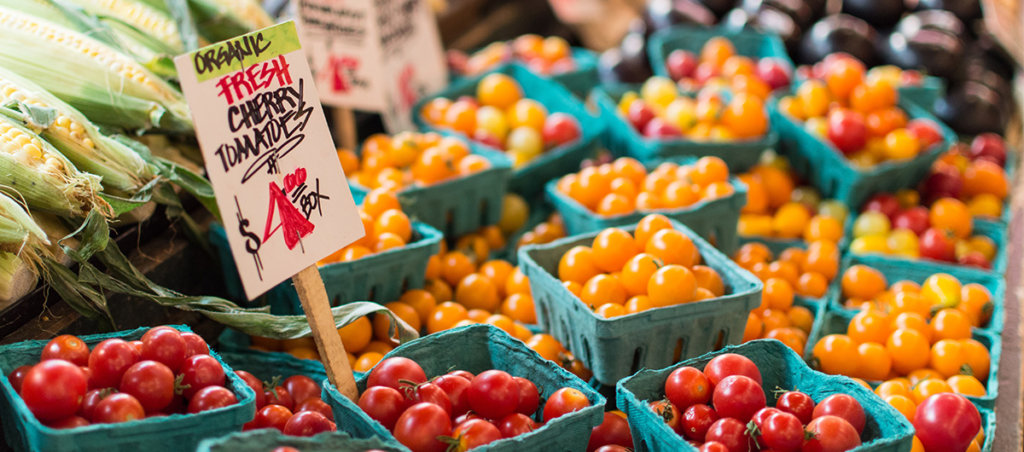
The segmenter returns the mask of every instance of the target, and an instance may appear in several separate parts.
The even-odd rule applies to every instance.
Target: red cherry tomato
[[[857,431],[858,435],[863,431],[866,421],[866,416],[863,408],[855,398],[846,394],[835,394],[827,397],[817,404],[811,417],[815,418],[827,415],[832,415],[840,417],[848,421]]]
[[[471,419],[457,426],[451,436],[458,439],[457,450],[468,450],[485,445],[502,438],[501,433],[497,427],[486,420],[478,419]]]
[[[509,438],[518,436],[532,431],[536,429],[537,425],[533,419],[521,413],[514,413],[507,416],[497,423],[497,427],[501,433],[503,438]]]
[[[299,404],[310,398],[315,398],[319,399],[321,394],[321,389],[314,380],[304,375],[294,375],[287,378],[282,384],[291,396],[294,403]]]
[[[769,416],[759,427],[761,434],[759,441],[765,448],[769,448],[777,452],[795,452],[800,450],[804,439],[804,434],[803,425],[797,417],[789,413],[779,411]]]
[[[743,375],[753,379],[758,385],[762,384],[761,374],[755,363],[745,356],[731,353],[725,353],[714,358],[704,367],[704,372],[713,387],[718,385],[720,381],[729,376],[734,375]]]
[[[674,404],[666,400],[649,402],[650,409],[668,425],[673,431],[682,434],[682,414]]]
[[[83,398],[82,403],[77,413],[80,416],[91,422],[93,421],[96,407],[101,400],[112,393],[112,389],[106,388],[108,389],[91,389],[86,392]]]
[[[856,429],[844,419],[837,416],[826,415],[813,419],[806,427],[806,439],[802,447],[802,452],[844,452],[859,446],[861,441]]]
[[[46,425],[52,428],[57,429],[68,429],[81,427],[85,426],[90,425],[89,421],[77,415],[75,415],[53,422],[47,423]]]
[[[722,380],[716,386],[712,398],[712,402],[718,414],[723,418],[730,417],[746,422],[759,410],[766,406],[766,398],[760,385],[751,378],[741,375],[732,375]]]
[[[813,413],[815,406],[813,399],[807,394],[797,391],[788,391],[780,396],[776,403],[776,407],[780,410],[794,415],[804,424],[809,423],[813,418]]]
[[[286,424],[293,414],[289,409],[279,405],[273,404],[269,404],[258,410],[253,421],[257,428],[274,428],[283,433]]]
[[[294,414],[287,422],[284,427],[283,432],[285,435],[310,437],[323,432],[335,431],[337,426],[321,413],[313,411],[302,411]]]
[[[280,405],[290,410],[294,410],[294,401],[286,389],[282,386],[277,386],[273,388],[264,390],[264,397],[266,405],[273,404]]]
[[[246,371],[241,370],[235,371],[236,375],[244,381],[255,393],[255,407],[257,411],[266,404],[266,400],[263,382],[252,374]]]
[[[664,385],[665,395],[674,405],[683,410],[692,405],[697,404],[706,404],[710,401],[712,390],[712,386],[709,380],[705,374],[699,370],[693,367],[681,367],[671,372]]]
[[[723,443],[715,441],[710,441],[702,444],[698,449],[699,452],[731,452]]]
[[[187,358],[181,366],[182,381],[182,385],[189,385],[181,392],[186,398],[190,399],[200,390],[209,386],[223,386],[225,382],[225,374],[222,366],[216,359],[209,355],[194,355]]]
[[[60,335],[50,340],[45,346],[42,352],[41,360],[56,359],[62,359],[70,362],[78,366],[86,366],[88,363],[88,358],[90,353],[87,345],[78,337],[71,335]]]
[[[565,387],[557,390],[549,397],[544,406],[543,411],[543,422],[547,423],[551,420],[566,414],[584,409],[590,405],[589,399],[579,390],[572,388]]]
[[[320,413],[330,421],[334,421],[333,412],[330,406],[320,398],[308,398],[296,406],[295,412],[314,411]]]
[[[520,392],[520,387],[509,373],[498,370],[489,370],[479,374],[472,380],[467,392],[468,399],[471,409],[487,419],[501,419],[515,411],[519,404]]]
[[[55,421],[74,415],[78,410],[82,400],[88,388],[86,377],[79,367],[67,361],[54,359],[38,363],[27,372],[21,385],[21,396],[31,412],[42,422]]]
[[[397,421],[407,406],[405,397],[396,389],[384,386],[374,386],[366,389],[360,397],[357,404],[369,417],[379,422],[389,430],[393,429]]]
[[[470,385],[470,380],[458,375],[447,374],[435,379],[433,383],[442,389],[447,395],[452,407],[452,416],[458,416],[463,414],[470,410],[468,397],[465,391]]]
[[[132,365],[124,373],[119,387],[119,391],[133,396],[140,402],[147,413],[159,412],[169,405],[175,394],[175,375],[167,366],[160,362],[151,360],[144,360]]]
[[[96,346],[89,355],[88,364],[91,373],[89,383],[89,388],[100,388],[115,387],[119,385],[123,373],[132,365],[139,360],[140,356],[134,347],[126,341],[114,338],[105,340]]]
[[[517,377],[513,377],[519,388],[519,402],[516,411],[527,415],[531,415],[535,413],[539,406],[539,392],[535,384],[525,378]]]
[[[722,418],[711,425],[705,437],[705,442],[716,442],[720,443],[730,452],[747,452],[749,438],[746,433],[746,428],[745,424],[733,418]]]
[[[435,384],[427,382],[414,386],[405,385],[403,388],[404,395],[407,400],[407,406],[411,406],[421,402],[432,403],[442,408],[451,418],[452,414],[452,404],[445,391]]]
[[[104,398],[98,403],[94,411],[94,418],[91,422],[98,423],[115,423],[124,422],[141,419],[145,417],[145,413],[144,409],[137,399],[128,394],[122,393],[116,393]]]
[[[864,116],[860,113],[852,110],[844,109],[838,109],[831,112],[828,117],[828,136],[830,141],[845,155],[849,155],[858,151],[864,148],[867,142],[867,128]]]
[[[455,370],[450,372],[446,375],[459,376],[460,376],[467,379],[468,381],[472,381],[472,379],[476,376],[472,373],[464,370]]]
[[[209,354],[209,347],[205,340],[200,336],[191,332],[183,332],[179,334],[186,342],[186,357],[203,354]]]
[[[452,429],[450,418],[442,408],[430,403],[420,403],[409,408],[400,416],[392,432],[397,440],[414,452],[444,452],[449,445],[437,439],[441,436],[450,436]]]
[[[367,380],[367,387],[380,386],[385,386],[400,390],[402,385],[399,380],[405,380],[417,384],[422,383],[427,381],[426,375],[421,367],[414,361],[410,359],[402,357],[391,357],[383,360],[377,364],[370,373]]]
[[[604,445],[617,445],[625,447],[633,447],[632,437],[628,423],[622,416],[605,411],[602,423],[593,428],[587,447],[587,451],[591,452]]]
[[[776,413],[780,412],[780,410],[776,408],[772,407],[766,407],[757,411],[751,418],[751,422],[753,422],[756,426],[760,428],[767,419],[767,418]]]
[[[169,327],[157,327],[149,330],[142,336],[142,359],[152,360],[160,362],[164,364],[174,372],[179,371],[187,356],[188,348],[188,344],[179,331]]]
[[[193,396],[189,402],[188,407],[188,413],[196,413],[215,409],[229,406],[238,403],[236,396],[229,390],[221,386],[207,386],[202,389]]]
[[[709,406],[704,404],[695,404],[684,410],[682,417],[682,427],[684,435],[687,439],[703,442],[706,434],[711,425],[719,419],[717,412]]]
[[[917,408],[913,422],[917,436],[927,452],[946,452],[966,450],[972,440],[977,434],[981,427],[981,420],[978,410],[965,398],[957,394],[941,393],[927,397]]]
[[[550,149],[573,141],[579,138],[581,134],[581,129],[579,124],[574,117],[566,113],[556,112],[548,116],[544,122],[541,133],[546,148]]]
[[[11,372],[7,377],[15,391],[20,393],[21,389],[22,383],[26,374],[33,366],[31,365],[24,365],[18,367]]]

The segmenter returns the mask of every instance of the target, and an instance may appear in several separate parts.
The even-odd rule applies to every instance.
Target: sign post
[[[446,87],[448,79],[447,68],[435,18],[425,0],[296,0],[298,27],[308,54],[322,102],[342,109],[335,116],[335,124],[345,141],[346,121],[351,121],[351,108],[379,112],[388,130],[394,132],[413,129],[412,109],[419,97]]]
[[[184,92],[189,103],[206,166],[224,221],[228,239],[247,297],[252,299],[285,280],[292,277],[330,381],[344,394],[353,400],[358,396],[345,349],[336,330],[330,304],[315,262],[363,236],[364,232],[348,184],[338,160],[313,79],[293,22],[286,22],[196,50],[174,59]]]

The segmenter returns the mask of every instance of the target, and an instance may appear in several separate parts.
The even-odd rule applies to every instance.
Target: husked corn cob
[[[5,8],[0,8],[0,66],[33,80],[43,88],[76,108],[94,121],[113,126],[134,129],[144,129],[152,127],[177,131],[191,131],[192,127],[187,105],[180,92],[129,57],[96,40],[79,33],[44,20]]]
[[[43,210],[63,216],[80,217],[95,208],[106,214],[110,214],[110,206],[97,195],[100,190],[100,177],[81,172],[51,145],[34,133],[7,116],[0,115],[0,189],[20,196],[30,208]]]
[[[154,178],[153,169],[132,149],[121,143],[102,135],[97,128],[84,115],[35,84],[11,72],[0,69],[0,104],[10,108],[9,113],[17,113],[18,103],[50,109],[54,112],[54,118],[50,124],[35,124],[30,116],[21,111],[22,123],[37,132],[52,144],[80,170],[100,176],[105,189],[132,194]]]
[[[267,27],[273,25],[274,21],[263,8],[258,1],[252,0],[210,0],[215,4],[225,9],[243,23],[253,30]]]
[[[184,46],[177,26],[173,19],[163,12],[148,5],[144,2],[136,0],[70,0],[92,14],[105,15],[116,18],[161,41],[179,53],[184,52]]]

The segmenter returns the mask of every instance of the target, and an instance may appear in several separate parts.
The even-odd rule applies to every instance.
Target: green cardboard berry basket
[[[473,232],[483,226],[496,223],[500,219],[502,208],[502,198],[506,190],[512,170],[512,163],[504,154],[475,143],[463,140],[467,142],[473,154],[481,155],[490,162],[490,167],[474,174],[456,177],[428,186],[413,185],[396,192],[403,211],[411,218],[429,225],[450,236],[459,236]],[[350,180],[350,189],[357,198],[363,197],[371,190],[360,185],[355,180]]]
[[[819,189],[823,197],[840,200],[852,208],[860,205],[874,194],[881,192],[892,192],[904,188],[913,187],[927,175],[932,165],[954,142],[955,134],[921,107],[902,98],[898,105],[913,119],[929,119],[939,127],[944,140],[915,157],[907,160],[883,162],[869,169],[860,169],[852,165],[848,159],[829,142],[810,133],[797,121],[780,111],[774,101],[769,103],[772,126],[779,134],[782,153],[788,157],[792,166],[798,173],[807,175],[812,185]]]
[[[756,165],[763,151],[776,148],[779,142],[779,136],[776,132],[775,120],[769,116],[770,125],[766,134],[762,137],[754,139],[722,142],[708,141],[697,141],[685,138],[665,139],[653,139],[642,136],[618,111],[618,100],[628,91],[639,92],[641,84],[614,84],[597,87],[590,93],[590,101],[596,104],[602,118],[607,125],[602,141],[614,154],[634,157],[643,162],[648,162],[665,158],[683,156],[716,156],[726,162],[732,172],[741,172]],[[767,104],[765,113],[770,115]]]
[[[1001,353],[1001,335],[997,333],[976,329],[972,329],[972,337],[990,350],[990,365],[988,377],[982,382],[986,388],[987,394],[982,397],[966,396],[971,402],[980,407],[994,409],[995,402],[998,396],[998,370]],[[814,327],[808,338],[807,345],[804,355],[810,361],[812,357],[812,351],[815,344],[822,338],[830,334],[845,334],[850,321],[856,313],[848,311],[836,311],[830,306],[824,314],[815,318]],[[882,382],[875,381],[868,382],[873,388]]]
[[[757,59],[758,58],[772,57],[787,63],[790,69],[794,69],[794,64],[789,57],[784,44],[776,34],[765,34],[746,29],[733,31],[716,28],[701,28],[689,26],[674,26],[654,33],[650,38],[648,46],[650,62],[654,74],[666,77],[670,76],[665,63],[669,54],[674,50],[681,49],[699,55],[705,43],[714,37],[725,37],[734,45],[737,54]]]
[[[581,162],[595,153],[600,135],[605,127],[603,121],[587,112],[580,100],[559,83],[532,73],[525,67],[515,62],[482,74],[457,81],[441,92],[421,99],[414,108],[414,123],[421,129],[465,138],[464,134],[428,124],[421,114],[422,107],[434,98],[441,97],[453,99],[466,95],[475,97],[476,87],[479,81],[488,74],[497,72],[505,74],[516,80],[522,87],[525,97],[536,100],[544,105],[549,113],[560,112],[569,114],[575,118],[581,127],[581,135],[579,139],[547,151],[525,165],[514,169],[509,184],[509,190],[529,196],[542,192],[545,181],[578,170]]]
[[[602,422],[605,398],[577,377],[529,349],[521,342],[499,329],[489,325],[471,325],[429,335],[402,345],[385,355],[384,359],[397,356],[406,357],[420,364],[428,377],[438,376],[453,370],[466,370],[475,374],[492,369],[503,370],[515,376],[524,377],[536,384],[540,393],[540,407],[544,405],[546,398],[560,388],[571,387],[583,392],[591,402],[591,407],[555,418],[530,433],[500,440],[474,450],[485,452],[535,450],[584,451],[592,429]],[[359,438],[377,437],[392,441],[393,437],[385,427],[365,414],[357,405],[342,395],[329,383],[324,383],[323,398],[332,406],[339,429]],[[355,380],[360,393],[366,389],[368,374]]]
[[[413,221],[413,240],[404,247],[373,254],[351,262],[335,262],[319,268],[333,307],[350,301],[364,300],[386,302],[397,300],[405,290],[422,287],[428,258],[439,251],[442,234],[428,225]],[[234,299],[242,301],[247,300],[238,275],[223,226],[213,223],[209,233],[210,241],[217,253],[228,294]],[[264,295],[272,313],[280,315],[302,315],[303,311],[292,282],[288,280],[277,285]]]
[[[230,406],[195,414],[175,414],[115,424],[97,424],[71,429],[53,429],[42,424],[32,413],[10,383],[7,375],[17,367],[38,362],[47,340],[35,340],[0,346],[0,420],[6,440],[11,447],[18,450],[45,451],[165,451],[191,450],[205,437],[217,436],[240,430],[243,424],[255,415],[255,394],[217,353],[211,350],[210,354],[223,366],[226,377],[226,385],[236,396],[238,403]],[[90,348],[107,339],[118,338],[129,341],[140,339],[149,327],[111,333],[79,336]],[[183,332],[192,331],[185,325],[169,325]]]
[[[890,285],[898,281],[907,280],[920,284],[933,274],[946,273],[956,277],[962,284],[977,283],[985,287],[992,295],[991,319],[988,324],[980,329],[997,335],[1002,332],[1005,322],[1005,304],[1006,292],[1004,279],[999,275],[973,267],[946,265],[933,261],[927,260],[915,261],[912,265],[901,259],[891,259],[886,256],[848,254],[843,260],[840,267],[839,275],[829,289],[828,298],[831,311],[855,314],[858,310],[852,310],[845,307],[839,282],[843,273],[853,265],[863,264],[881,271]]]
[[[662,214],[685,225],[696,232],[702,237],[712,242],[725,253],[732,253],[738,245],[736,226],[740,212],[746,202],[746,186],[733,176],[730,180],[735,192],[728,196],[711,200],[702,200],[688,207],[675,209],[663,209],[612,216],[604,216],[593,212],[557,189],[558,180],[549,181],[545,186],[547,197],[563,217],[568,235],[575,235],[598,231],[610,227],[630,225],[639,222],[644,216],[654,213]],[[695,163],[696,159],[692,157],[665,159],[682,165]],[[649,162],[648,169],[652,169],[658,165]]]
[[[379,450],[389,452],[397,452],[402,450],[400,445],[387,442],[381,438],[354,438],[342,432],[321,433],[312,437],[301,437],[285,435],[275,429],[263,429],[251,431],[236,433],[219,438],[207,439],[201,442],[195,452],[271,452],[280,447],[291,447],[304,452],[363,452],[371,450]]]
[[[933,110],[934,103],[940,98],[944,96],[946,91],[945,83],[941,78],[933,76],[925,76],[921,85],[915,86],[902,85],[897,88],[900,98],[903,98],[929,111]]]
[[[914,430],[905,417],[866,388],[848,378],[828,375],[809,369],[799,355],[777,340],[756,340],[703,355],[660,370],[643,370],[619,382],[616,387],[618,408],[627,413],[636,451],[696,451],[697,449],[676,433],[647,406],[649,402],[664,399],[664,383],[670,373],[679,367],[690,366],[702,369],[713,358],[725,353],[736,353],[751,359],[761,371],[768,406],[774,406],[777,396],[772,392],[775,387],[804,392],[817,402],[832,394],[847,394],[853,396],[864,408],[867,423],[861,436],[862,445],[852,450],[858,452],[904,452],[910,449]]]
[[[673,227],[687,235],[696,246],[705,264],[718,272],[726,286],[726,295],[714,299],[654,309],[609,319],[599,316],[563,286],[557,275],[559,261],[565,252],[577,245],[589,246],[597,233],[566,237],[548,244],[527,246],[519,250],[520,266],[528,277],[537,308],[538,323],[566,346],[593,371],[595,378],[603,384],[611,384],[643,368],[657,368],[731,344],[740,343],[749,311],[759,306],[763,284],[753,275],[740,267],[686,226],[673,221]],[[622,229],[632,232],[636,226]]]

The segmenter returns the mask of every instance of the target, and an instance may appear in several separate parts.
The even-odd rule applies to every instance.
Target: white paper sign
[[[412,107],[420,97],[445,87],[449,78],[436,22],[427,2],[419,0],[296,0],[298,27],[315,73],[322,103],[330,105],[382,113],[386,127],[392,132],[414,129],[411,119]]]
[[[338,159],[312,77],[293,22],[286,22],[174,58],[186,99],[190,106],[208,174],[214,189],[232,252],[247,296],[252,299],[363,235],[362,224]]]

